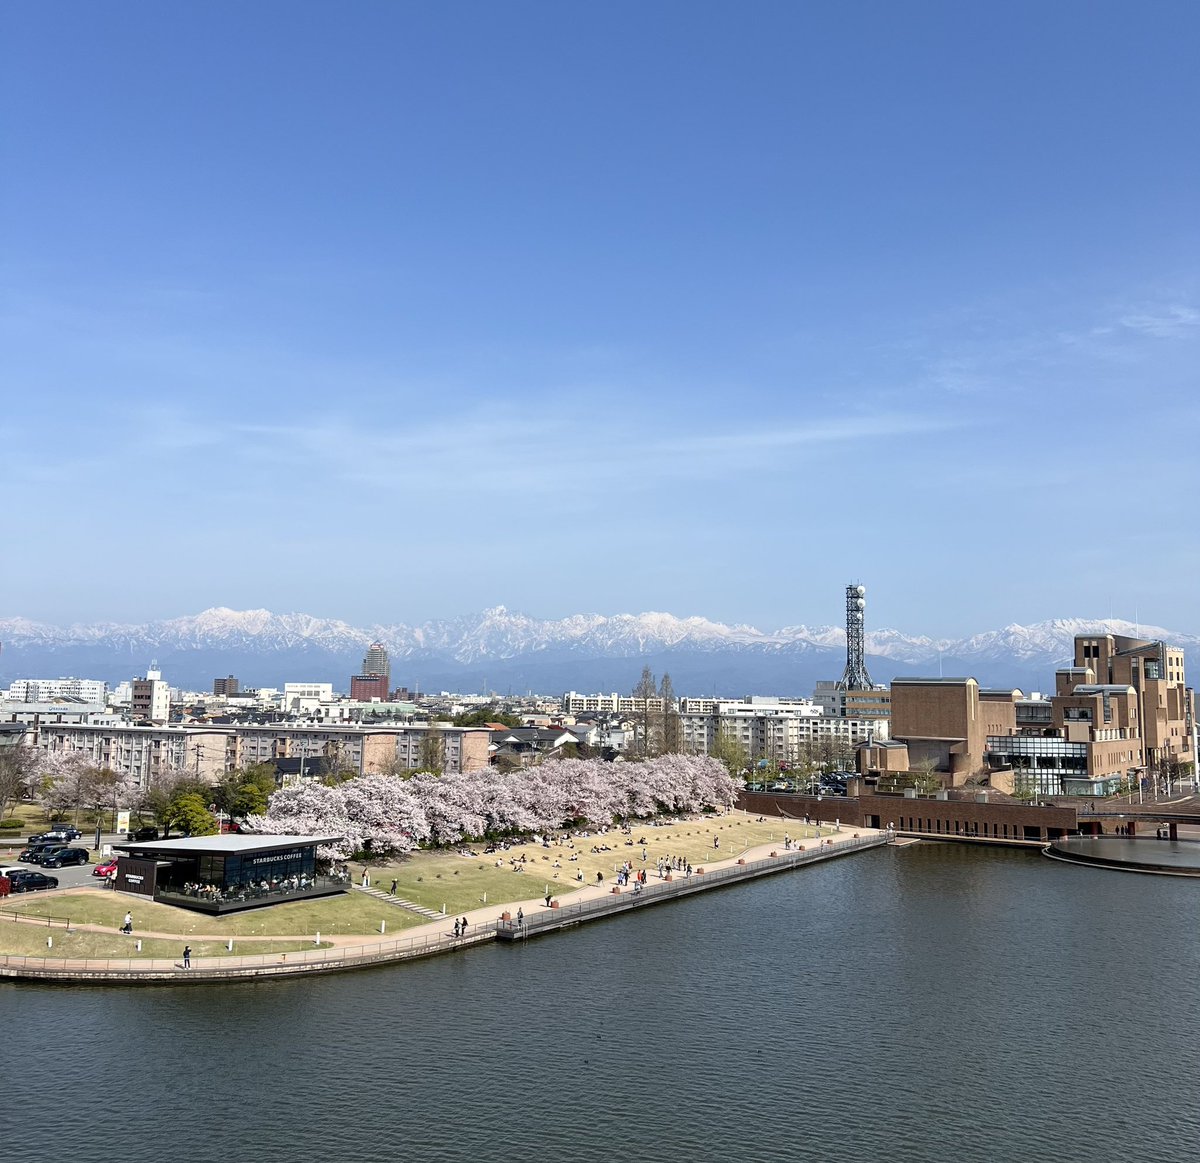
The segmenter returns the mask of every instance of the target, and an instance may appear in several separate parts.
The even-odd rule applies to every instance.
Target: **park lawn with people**
[[[300,936],[314,934],[371,936],[380,932],[381,921],[386,921],[387,934],[425,922],[421,916],[354,891],[335,896],[290,902],[215,916],[101,889],[85,888],[45,894],[17,901],[11,897],[4,911],[16,911],[25,915],[68,919],[75,924],[94,924],[119,928],[126,912],[132,912],[135,938],[141,932],[159,932],[189,936],[221,935],[243,937]],[[0,952],[12,952],[5,940],[10,926],[0,926]]]
[[[564,902],[577,889],[598,883],[597,874],[603,874],[605,885],[614,883],[616,869],[628,859],[636,870],[646,867],[651,878],[655,878],[657,859],[675,856],[698,867],[739,856],[748,848],[777,843],[782,848],[785,833],[801,843],[815,841],[816,827],[772,817],[760,822],[757,817],[741,814],[702,816],[669,822],[635,822],[626,834],[618,826],[606,830],[586,829],[588,836],[572,836],[559,830],[549,836],[549,846],[528,839],[486,854],[487,843],[461,843],[454,851],[420,850],[397,860],[351,865],[357,883],[365,866],[372,887],[389,892],[395,879],[397,896],[438,912],[444,906],[450,916],[485,906],[541,898],[547,891]],[[826,826],[822,834],[830,835],[833,828]],[[569,843],[558,842],[566,834]]]
[[[421,849],[402,858],[350,865],[357,884],[366,867],[372,887],[388,893],[395,879],[397,897],[450,916],[551,896],[565,903],[583,885],[614,884],[617,869],[627,860],[656,880],[658,859],[675,857],[697,868],[738,857],[748,849],[784,845],[785,834],[798,844],[816,843],[818,828],[801,822],[736,813],[634,823],[630,828],[582,829],[579,836],[555,831],[545,844],[530,839],[485,853],[485,843],[462,843],[454,850]],[[143,938],[142,957],[179,955],[184,940],[192,944],[194,957],[227,954],[223,938],[235,937],[234,953],[272,952],[314,947],[310,935],[379,939],[386,923],[386,937],[426,923],[428,918],[356,890],[337,896],[295,901],[215,916],[97,888],[87,887],[8,900],[3,912],[111,928],[112,934],[67,933],[62,929],[0,922],[0,953],[110,958],[135,956],[132,939],[117,932],[127,911],[133,914],[133,938],[150,933],[172,934],[172,938]],[[305,939],[298,942],[268,942],[270,937]],[[55,936],[53,953],[46,951],[46,936]],[[819,834],[829,836],[834,829],[826,825]]]
[[[312,940],[259,940],[235,938],[232,953],[223,939],[211,938],[141,938],[141,951],[136,948],[137,936],[129,937],[116,933],[101,933],[76,929],[68,931],[60,927],[49,928],[10,922],[0,923],[0,950],[7,954],[70,959],[180,959],[185,944],[190,944],[192,958],[282,953],[318,948]],[[332,948],[332,943],[323,938],[319,948]],[[47,945],[47,937],[53,939],[53,947]]]

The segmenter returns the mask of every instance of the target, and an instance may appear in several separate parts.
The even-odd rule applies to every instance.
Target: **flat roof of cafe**
[[[169,855],[173,853],[205,853],[238,854],[269,851],[304,846],[312,846],[340,841],[341,836],[232,834],[180,838],[146,843],[129,841],[112,844],[115,849],[132,850],[150,855]]]

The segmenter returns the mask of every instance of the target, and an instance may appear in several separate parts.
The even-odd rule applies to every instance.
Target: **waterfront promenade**
[[[71,959],[14,954],[0,955],[0,977],[78,984],[174,984],[277,978],[354,969],[454,952],[491,941],[535,936],[725,886],[887,844],[887,834],[867,829],[849,829],[786,848],[776,843],[759,845],[735,856],[696,867],[690,877],[676,872],[670,880],[653,877],[636,893],[631,885],[614,893],[612,883],[590,885],[574,891],[565,901],[548,908],[544,898],[517,900],[466,911],[466,935],[455,936],[455,916],[407,929],[402,937],[370,939],[359,936],[329,937],[318,947],[275,953],[194,958],[185,970],[179,958]],[[43,917],[3,917],[1,925],[37,925],[53,935],[55,924]],[[141,937],[178,940],[181,950],[189,938],[177,934],[147,931]],[[276,940],[312,941],[311,934]],[[100,926],[76,926],[84,930]]]

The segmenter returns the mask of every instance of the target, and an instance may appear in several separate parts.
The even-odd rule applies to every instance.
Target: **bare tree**
[[[28,795],[37,767],[38,754],[35,749],[23,744],[17,744],[0,748],[0,818],[6,817],[11,809]]]
[[[662,752],[667,753],[680,753],[683,749],[683,738],[682,725],[677,708],[677,701],[669,673],[664,672],[659,687],[659,696],[662,702],[661,721]]]
[[[439,774],[443,773],[446,763],[446,744],[442,731],[430,725],[422,736],[420,743],[420,770]]]
[[[925,759],[914,765],[910,770],[912,785],[920,794],[931,794],[943,790],[943,781],[937,769],[936,759]]]
[[[637,752],[640,757],[646,758],[655,754],[658,747],[658,717],[652,707],[652,702],[658,698],[658,690],[655,678],[649,666],[645,665],[640,679],[632,693],[634,698],[643,701],[640,709],[635,708],[634,713],[636,726],[635,739]]]
[[[325,744],[323,757],[327,774],[326,783],[340,783],[353,778],[361,774],[357,761],[354,757],[351,748],[342,740],[331,740]]]

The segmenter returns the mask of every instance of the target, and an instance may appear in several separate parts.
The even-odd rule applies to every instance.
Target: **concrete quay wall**
[[[492,922],[461,938],[440,934],[419,938],[329,949],[272,954],[196,959],[190,969],[184,969],[179,961],[171,959],[82,960],[44,958],[19,955],[0,955],[0,979],[36,980],[43,983],[80,984],[154,984],[185,985],[299,976],[350,970],[438,955],[496,940],[496,922]]]
[[[672,879],[650,883],[636,893],[631,887],[548,909],[531,910],[521,926],[502,918],[473,924],[467,937],[456,938],[442,931],[361,945],[270,954],[195,959],[189,970],[173,959],[70,960],[17,955],[0,955],[0,978],[75,985],[185,985],[237,981],[255,981],[352,970],[453,952],[473,946],[540,935],[641,908],[888,844],[885,833],[870,833],[808,842],[802,850],[779,848],[761,859],[741,859],[694,871],[692,877],[672,873]]]
[[[807,845],[788,850],[781,847],[766,858],[755,860],[742,860],[719,867],[696,869],[691,877],[676,872],[669,881],[648,882],[641,890],[631,886],[611,890],[608,896],[539,912],[525,918],[521,926],[511,919],[498,921],[497,936],[502,941],[519,940],[561,930],[583,922],[604,919],[628,911],[811,864],[824,861],[866,849],[885,846],[889,841],[884,833],[872,833],[839,840],[808,841]]]

